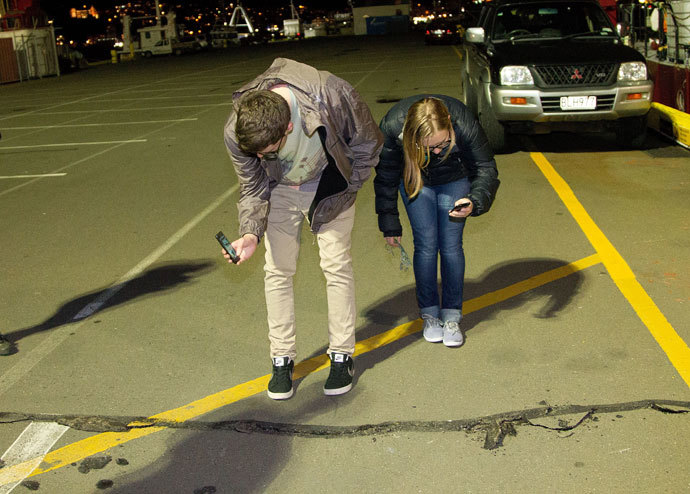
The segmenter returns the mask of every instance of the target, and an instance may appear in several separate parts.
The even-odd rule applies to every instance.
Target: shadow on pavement
[[[48,319],[37,325],[5,333],[6,337],[14,343],[27,336],[86,319],[107,309],[118,306],[149,295],[153,295],[176,288],[185,283],[189,283],[195,277],[210,269],[213,263],[207,261],[170,264],[150,269],[135,278],[118,285],[97,290],[78,297],[65,303]],[[90,305],[94,308],[93,312],[85,311]],[[106,300],[101,304],[97,303],[102,297]]]
[[[264,492],[275,478],[288,464],[299,465],[299,459],[292,458],[292,435],[248,433],[221,427],[224,422],[236,420],[258,420],[271,423],[294,424],[314,423],[314,419],[326,413],[335,416],[346,414],[345,407],[357,399],[358,389],[356,385],[351,392],[339,397],[325,397],[322,391],[323,379],[295,381],[296,398],[280,402],[269,400],[263,392],[205,415],[203,422],[219,424],[218,430],[191,430],[174,432],[167,441],[165,460],[145,467],[127,477],[131,480],[121,485],[116,481],[112,493],[167,492],[174,485],[178,492],[205,494],[225,492]],[[546,303],[533,317],[557,317],[558,312],[568,305],[579,289],[583,276],[579,271],[567,276],[467,315],[462,322],[467,332],[481,322],[495,317],[501,312],[518,308],[529,301],[543,297]],[[465,281],[465,300],[480,296],[568,264],[560,259],[522,259],[494,266],[479,278]],[[362,340],[419,317],[415,295],[414,284],[385,297],[362,311],[368,323],[357,331],[358,340]],[[357,357],[356,380],[365,372],[421,338],[421,334],[417,333]],[[328,347],[324,346],[307,358],[324,354]]]
[[[544,299],[544,304],[534,317],[541,318],[550,318],[557,317],[558,312],[565,308],[577,293],[584,277],[579,271],[569,275],[474,312],[464,315],[460,326],[466,334],[481,322],[493,319],[502,312],[519,308],[524,304],[535,299]],[[493,266],[480,277],[473,279],[465,279],[463,300],[467,301],[509,286],[534,276],[565,266],[567,262],[556,259],[537,258],[516,260]],[[357,331],[357,339],[360,341],[402,324],[420,317],[415,294],[415,286],[411,285],[383,299],[364,310],[363,314],[369,322]],[[357,379],[368,369],[390,357],[398,351],[423,338],[419,332],[361,356],[357,360]],[[317,351],[310,358],[325,352],[328,348],[324,346],[321,352]]]
[[[544,153],[574,154],[583,153],[594,153],[619,152],[623,149],[616,143],[614,135],[610,132],[573,133],[565,132],[552,132],[548,134],[538,134],[525,136],[519,135],[509,135],[511,146],[511,153],[519,151],[526,152],[538,151]],[[644,143],[639,150],[660,157],[684,157],[688,152],[665,137],[650,130]]]
[[[113,494],[154,493],[172,492],[201,494],[222,493],[252,493],[267,492],[274,478],[286,468],[289,463],[298,467],[301,459],[292,457],[292,435],[249,433],[223,428],[223,421],[239,420],[247,416],[257,417],[266,422],[301,423],[346,406],[357,398],[356,388],[348,394],[338,397],[327,397],[323,395],[322,388],[323,383],[319,381],[304,386],[299,398],[278,402],[270,400],[264,393],[246,399],[248,405],[238,410],[233,406],[203,416],[204,423],[218,423],[219,430],[201,430],[175,431],[168,437],[164,455],[158,463],[152,463],[133,473],[118,471],[119,475],[126,474],[129,481],[121,483],[115,478],[113,488],[107,491]],[[125,458],[129,463],[128,468],[137,465],[133,458]],[[351,460],[334,457],[334,461],[342,461],[347,466]]]
[[[468,331],[482,320],[491,318],[498,312],[515,308],[534,298],[548,297],[544,307],[536,316],[542,318],[555,317],[558,312],[565,307],[577,292],[582,278],[580,273],[575,272],[564,279],[543,285],[498,304],[483,309],[477,313],[466,314],[462,323],[463,330]],[[555,259],[522,259],[493,266],[477,279],[466,279],[464,286],[464,300],[466,301],[506,287],[536,275],[567,265],[568,263]],[[415,286],[411,285],[365,309],[362,313],[370,323],[357,331],[358,340],[370,337],[379,332],[420,317],[415,294]]]

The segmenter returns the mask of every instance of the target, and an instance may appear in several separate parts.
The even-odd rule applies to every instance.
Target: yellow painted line
[[[151,416],[147,421],[129,423],[130,427],[142,427],[123,432],[105,432],[67,445],[47,454],[39,467],[32,471],[35,464],[31,460],[0,469],[0,486],[22,480],[29,476],[34,476],[72,464],[85,458],[133,440],[164,430],[164,426],[154,426],[157,420],[182,423],[225,406],[265,391],[271,376],[269,374],[208,396],[180,407]],[[508,299],[590,267],[601,262],[598,253],[585,258],[540,274],[509,286],[464,302],[463,313],[468,314]],[[422,326],[421,320],[417,319],[357,343],[354,355],[360,355],[382,347],[421,330]],[[298,363],[295,367],[293,378],[298,379],[328,367],[329,363],[327,355],[321,355]]]
[[[568,209],[600,256],[603,263],[617,286],[665,353],[671,362],[688,386],[690,386],[690,349],[685,341],[681,338],[637,280],[631,268],[591,218],[579,201],[569,186],[555,170],[542,153],[532,152],[531,157],[542,172]]]

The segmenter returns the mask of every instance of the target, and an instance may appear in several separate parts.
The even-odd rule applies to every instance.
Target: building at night
[[[353,9],[353,26],[355,35],[364,35],[368,34],[372,35],[389,34],[407,32],[409,28],[410,10],[410,4],[409,0],[364,0],[356,3]]]
[[[59,68],[54,30],[45,13],[41,8],[38,0],[0,0],[0,83],[14,82],[54,75],[59,75]]]

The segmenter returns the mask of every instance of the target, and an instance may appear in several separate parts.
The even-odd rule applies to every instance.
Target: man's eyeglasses
[[[268,160],[273,160],[278,159],[278,153],[284,144],[287,137],[287,133],[285,133],[278,142],[273,145],[268,146],[266,149],[273,148],[271,151],[265,152],[258,152],[256,153],[258,157]]]

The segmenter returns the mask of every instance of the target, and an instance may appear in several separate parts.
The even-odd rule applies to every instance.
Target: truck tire
[[[640,117],[635,117],[619,119],[616,123],[615,134],[616,132],[616,141],[619,146],[629,149],[638,149],[642,147],[646,139],[647,129],[647,115]]]
[[[150,51],[145,51],[143,54],[145,58],[149,58],[152,57],[152,52]]]
[[[485,97],[482,97],[478,115],[479,121],[486,135],[490,145],[494,152],[498,154],[507,152],[507,139],[506,130],[503,124],[498,121],[491,107]]]

